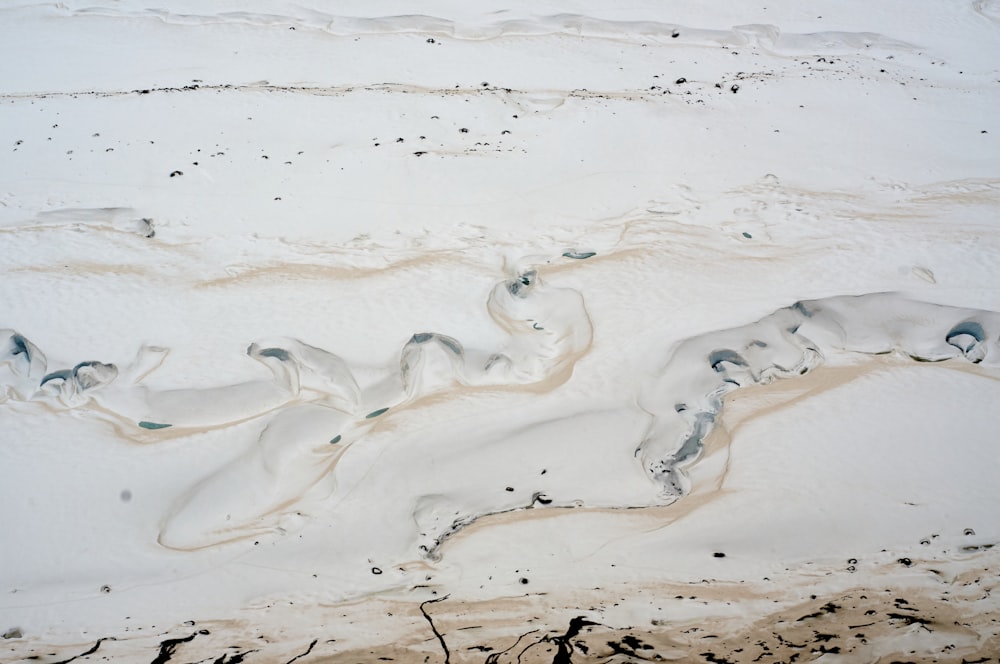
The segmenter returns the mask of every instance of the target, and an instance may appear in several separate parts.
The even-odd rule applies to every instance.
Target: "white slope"
[[[538,633],[559,636],[573,616],[680,640],[680,625],[717,618],[719,635],[793,608],[804,597],[888,586],[934,594],[932,576],[994,569],[996,397],[1000,341],[1000,122],[1000,7],[995,2],[821,3],[571,3],[168,3],[32,3],[0,8],[0,304],[0,587],[0,654],[63,661],[97,644],[109,656],[149,661],[163,639],[189,636],[185,621],[212,622],[211,633],[183,643],[185,660],[216,659],[228,644],[263,662],[303,652],[331,658],[396,643],[403,656],[441,655],[418,605],[443,596],[494,630],[468,647],[523,634],[528,601],[551,601]],[[903,639],[918,657],[984,655],[997,644],[987,591],[962,609],[970,633]],[[716,604],[657,610],[644,599],[705,579],[722,584]],[[321,622],[341,611],[339,643],[324,643],[295,617],[299,609]],[[897,642],[883,634],[876,645],[840,645],[844,657],[889,658]],[[487,650],[466,650],[451,661],[483,661]],[[683,643],[664,657],[702,653]],[[253,633],[282,633],[251,647]]]

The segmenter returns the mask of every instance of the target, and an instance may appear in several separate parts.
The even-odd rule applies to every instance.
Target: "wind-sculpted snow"
[[[654,424],[639,449],[646,471],[663,485],[665,496],[681,496],[690,488],[682,469],[699,457],[704,438],[712,428],[722,408],[724,395],[738,388],[801,375],[821,365],[826,358],[847,352],[875,355],[897,352],[921,362],[936,362],[960,358],[982,366],[1000,367],[1000,313],[956,308],[909,300],[893,294],[856,295],[798,302],[750,325],[702,335],[679,344],[671,358],[642,391],[641,405],[654,415]]]
[[[282,517],[331,472],[347,450],[395,414],[432,395],[448,399],[461,389],[523,389],[552,393],[569,380],[578,361],[591,347],[593,328],[580,292],[546,285],[530,265],[495,286],[487,300],[488,311],[508,340],[501,348],[467,348],[461,340],[440,333],[416,332],[399,352],[399,363],[361,381],[349,364],[335,354],[290,338],[261,339],[247,347],[246,355],[270,369],[270,378],[200,389],[154,390],[142,382],[165,359],[167,349],[143,346],[130,366],[120,367],[97,361],[83,361],[70,368],[51,371],[41,350],[15,331],[2,331],[3,396],[7,398],[89,410],[112,421],[132,440],[153,442],[188,431],[228,427],[259,417],[264,423],[255,444],[188,490],[165,517],[158,541],[164,546],[189,550],[281,530]],[[722,408],[725,395],[738,388],[801,375],[844,353],[882,354],[896,352],[925,363],[957,359],[988,367],[1000,366],[1000,314],[918,302],[888,293],[797,302],[747,326],[702,334],[680,343],[659,370],[652,371],[634,395],[642,410],[623,416],[640,425],[649,416],[645,438],[619,423],[621,435],[636,435],[638,461],[659,490],[658,503],[670,503],[691,489],[684,469],[695,461]],[[411,515],[420,530],[420,550],[433,557],[446,537],[483,515],[517,508],[518,496],[502,501],[487,492],[465,504],[452,504],[443,486],[440,496],[416,496]],[[525,507],[581,505],[534,491]],[[594,254],[566,252],[576,261]]]
[[[812,654],[847,661],[981,661],[1000,652],[1000,523],[996,518],[996,402],[1000,397],[1000,293],[997,289],[1000,193],[1000,0],[766,2],[494,3],[62,0],[1,6],[0,149],[0,500],[6,517],[0,555],[0,660],[192,662],[441,661],[786,661]]]
[[[28,340],[13,330],[0,330],[0,341],[3,345],[0,351],[0,368],[3,381],[0,385],[0,402],[12,397],[24,400],[30,398],[46,371],[46,362],[43,354]]]
[[[566,13],[545,16],[517,15],[513,12],[501,12],[502,17],[490,23],[474,23],[437,16],[415,14],[366,17],[336,15],[304,8],[290,14],[274,14],[245,11],[202,14],[173,12],[161,9],[136,10],[93,6],[65,12],[70,16],[156,19],[168,24],[191,26],[218,24],[242,24],[261,28],[270,27],[308,29],[339,36],[410,34],[431,35],[459,40],[482,41],[491,39],[561,35],[587,38],[628,41],[638,38],[655,42],[691,45],[759,46],[769,51],[787,53],[823,53],[852,52],[860,48],[880,48],[911,49],[912,45],[876,33],[831,31],[808,34],[783,33],[777,26],[757,24],[735,26],[730,31],[648,20],[611,20],[594,16]]]
[[[159,541],[169,547],[194,548],[252,535],[275,524],[267,518],[287,507],[330,470],[342,451],[361,438],[381,418],[414,400],[456,384],[470,386],[527,386],[550,391],[568,379],[576,359],[586,352],[591,340],[591,326],[581,295],[571,289],[547,287],[532,268],[496,285],[487,302],[490,316],[509,336],[509,344],[498,350],[465,349],[459,341],[437,333],[416,333],[402,349],[398,367],[390,367],[363,389],[346,363],[334,354],[290,338],[260,340],[248,346],[246,355],[268,367],[272,377],[212,388],[153,390],[139,382],[165,358],[166,348],[142,347],[133,363],[123,368],[96,361],[81,362],[71,369],[46,372],[46,358],[32,343],[14,331],[3,331],[7,341],[1,359],[7,371],[5,394],[21,400],[38,400],[68,408],[88,407],[101,416],[111,416],[133,438],[152,441],[143,432],[159,435],[184,430],[224,427],[264,415],[269,419],[256,444],[248,453],[200,483],[182,499],[166,522]]]

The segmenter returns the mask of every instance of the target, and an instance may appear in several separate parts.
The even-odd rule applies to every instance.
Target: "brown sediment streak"
[[[725,396],[717,425],[703,438],[704,451],[699,463],[704,462],[716,455],[725,455],[725,461],[720,472],[710,477],[703,477],[693,484],[691,491],[683,500],[666,508],[657,507],[645,508],[663,514],[666,525],[690,516],[700,507],[726,492],[725,483],[731,468],[731,447],[735,436],[745,427],[757,420],[771,416],[828,391],[848,384],[867,375],[897,368],[914,368],[912,361],[889,355],[859,358],[849,366],[821,366],[791,381],[783,380],[765,384],[751,385]],[[927,366],[938,370],[957,371],[1000,382],[1000,377],[968,364],[953,359]],[[741,416],[733,414],[724,404],[734,399],[760,403]]]
[[[862,565],[857,574],[824,565],[803,576],[799,570],[763,579],[689,581],[628,579],[602,581],[600,587],[548,589],[544,592],[480,600],[453,596],[434,602],[433,625],[445,623],[448,654],[451,662],[514,664],[518,661],[553,661],[561,639],[572,631],[573,663],[606,662],[617,655],[630,661],[724,661],[741,664],[768,659],[792,661],[829,652],[853,661],[978,661],[979,656],[993,657],[1000,642],[1000,630],[995,619],[997,579],[981,572],[994,566],[997,554],[979,554],[976,568],[952,579],[940,578],[933,570],[938,561],[916,561],[910,569],[894,563]],[[310,662],[358,662],[443,660],[440,642],[428,633],[427,603],[420,604],[409,589],[398,596],[377,596],[364,600],[322,605],[316,616],[334,614],[365,636],[328,642]],[[302,636],[300,652],[314,636]],[[636,623],[638,614],[651,618]]]
[[[385,275],[411,268],[422,267],[430,267],[443,264],[454,264],[459,265],[472,263],[467,259],[463,258],[456,252],[444,250],[418,256],[403,257],[379,267],[343,265],[295,264],[283,263],[274,265],[246,267],[234,266],[230,268],[236,274],[199,281],[194,285],[198,288],[215,288],[264,279],[287,278],[306,280],[332,280],[355,281]]]
[[[840,367],[820,367],[793,381],[779,381],[766,385],[754,385],[727,396],[726,401],[733,398],[746,399],[761,399],[765,404],[738,419],[723,407],[720,425],[706,436],[706,450],[714,444],[728,444],[733,435],[752,422],[792,407],[805,400],[849,383],[868,374],[899,368],[914,368],[913,362],[893,355],[883,355],[860,359],[855,365]],[[966,363],[953,359],[921,366],[925,370],[937,370],[956,371],[999,382],[999,375]]]
[[[67,265],[49,266],[31,266],[10,268],[6,270],[11,273],[35,273],[67,275],[83,275],[92,276],[115,275],[126,275],[133,276],[148,275],[153,272],[145,267],[136,265],[89,263],[75,262]]]
[[[185,438],[195,435],[212,431],[222,430],[262,418],[292,406],[311,403],[305,400],[294,399],[268,410],[241,418],[226,421],[215,424],[207,424],[192,426],[171,424],[167,427],[156,429],[144,429],[139,426],[139,420],[129,418],[95,401],[88,402],[87,409],[103,415],[105,420],[119,438],[127,442],[144,445]],[[63,409],[40,404],[50,412],[59,412]]]

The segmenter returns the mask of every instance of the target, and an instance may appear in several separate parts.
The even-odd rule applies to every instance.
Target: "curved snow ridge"
[[[984,367],[1000,368],[1000,312],[950,307],[911,300],[895,294],[881,293],[798,302],[749,325],[702,335],[680,342],[667,363],[642,387],[639,404],[653,415],[653,423],[637,451],[648,474],[661,485],[664,496],[669,499],[684,495],[691,488],[683,469],[698,459],[705,438],[715,424],[727,393],[742,387],[805,374],[836,355],[847,353],[877,354],[900,353],[923,363],[959,359]]]
[[[1,398],[41,402],[49,406],[90,409],[96,416],[110,419],[123,436],[135,441],[148,442],[205,429],[231,426],[254,418],[267,417],[266,424],[250,451],[203,480],[184,495],[164,521],[159,540],[167,548],[196,549],[275,530],[296,502],[331,471],[344,450],[412,401],[459,385],[479,387],[525,387],[549,392],[568,380],[578,359],[589,350],[593,329],[581,296],[576,290],[545,285],[532,267],[522,266],[514,276],[496,285],[486,302],[490,316],[508,336],[508,343],[494,350],[466,348],[456,339],[437,333],[415,333],[401,349],[398,365],[386,367],[375,378],[362,385],[346,362],[335,354],[290,338],[264,339],[249,345],[246,355],[270,368],[270,378],[203,389],[153,390],[141,382],[163,362],[169,350],[159,347],[142,347],[133,362],[123,367],[96,361],[81,362],[69,369],[50,371],[43,353],[15,330],[0,331]],[[592,255],[567,252],[567,257],[578,261]]]
[[[334,354],[292,338],[261,339],[247,347],[247,355],[270,369],[270,378],[204,389],[149,390],[140,381],[163,362],[169,350],[145,345],[127,367],[95,361],[81,362],[72,368],[50,371],[44,353],[15,330],[0,330],[0,366],[6,369],[3,385],[6,394],[21,400],[41,400],[73,408],[91,403],[144,429],[220,427],[242,421],[297,401],[323,401],[353,416],[371,418],[404,402],[457,383],[470,386],[546,384],[553,387],[566,380],[574,364],[589,348],[593,328],[578,291],[544,285],[535,269],[527,269],[496,285],[486,302],[490,316],[510,337],[506,347],[495,350],[467,349],[456,339],[437,333],[415,333],[401,350],[399,366],[386,368],[382,378],[363,391],[346,362]]]
[[[127,10],[114,7],[89,7],[69,11],[69,15],[121,18],[153,18],[169,24],[192,26],[216,24],[240,24],[261,27],[290,27],[316,30],[340,37],[368,35],[417,34],[467,41],[481,41],[510,37],[532,37],[557,35],[614,40],[642,40],[691,45],[759,46],[764,49],[789,53],[841,53],[873,48],[912,49],[913,45],[878,33],[835,31],[799,34],[782,32],[778,25],[756,24],[736,26],[729,30],[699,28],[660,21],[613,20],[572,13],[504,18],[493,22],[469,23],[442,17],[421,14],[368,17],[342,16],[301,8],[294,14],[275,14],[240,11],[209,14],[177,13],[162,9]]]
[[[289,339],[264,349],[255,343],[247,352],[256,359],[273,361],[293,375],[289,381],[273,381],[290,389],[288,401],[275,411],[256,443],[247,453],[196,485],[182,497],[163,523],[158,541],[168,548],[191,550],[281,529],[291,507],[331,472],[344,451],[393,414],[418,398],[460,386],[531,386],[535,389],[553,390],[568,379],[577,360],[589,349],[593,329],[580,295],[573,289],[544,286],[534,270],[526,270],[496,286],[488,299],[488,312],[511,340],[500,350],[467,349],[453,337],[435,333],[415,333],[401,350],[398,368],[388,368],[380,379],[361,388],[346,363],[332,354]],[[303,403],[298,394],[298,382],[308,380],[321,398]],[[234,392],[234,400],[244,405],[246,400]],[[241,386],[229,386],[221,390],[236,390]]]
[[[581,293],[543,283],[532,263],[525,263],[492,289],[486,306],[497,325],[507,333],[508,342],[498,349],[469,348],[456,338],[433,332],[414,333],[400,351],[398,363],[360,381],[348,363],[333,353],[290,338],[263,339],[247,347],[248,356],[271,369],[271,378],[205,389],[151,390],[141,382],[165,360],[167,348],[143,347],[128,367],[91,361],[51,372],[40,349],[13,330],[0,330],[0,397],[87,409],[102,418],[110,418],[130,440],[150,442],[211,427],[228,427],[254,418],[263,423],[252,446],[185,492],[163,519],[158,542],[168,548],[192,550],[284,530],[305,496],[324,498],[335,489],[333,471],[347,448],[382,429],[394,414],[432,394],[444,399],[460,398],[463,387],[524,388],[551,393],[570,378],[577,362],[589,351],[594,330]],[[885,293],[801,301],[745,326],[700,335],[679,343],[667,362],[639,387],[637,402],[650,419],[623,412],[603,419],[614,423],[607,435],[622,440],[639,455],[645,476],[653,482],[641,491],[656,503],[670,503],[691,490],[685,469],[697,460],[728,393],[739,388],[804,374],[839,355],[900,353],[924,363],[960,359],[982,367],[1000,368],[1000,313],[932,304]],[[415,495],[413,518],[421,529],[421,551],[431,558],[447,536],[486,515],[523,508],[523,497],[508,490],[499,497],[487,490],[454,504]],[[566,507],[567,501],[540,494],[531,496],[529,506]],[[638,506],[636,494],[618,493],[619,507]],[[567,251],[563,256],[575,262],[593,257],[593,252]],[[538,441],[562,434],[538,432]],[[555,415],[539,412],[545,422]]]

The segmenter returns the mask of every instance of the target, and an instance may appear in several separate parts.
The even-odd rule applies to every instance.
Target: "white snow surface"
[[[363,630],[331,616],[444,599],[471,603],[551,596],[563,612],[618,629],[667,619],[633,598],[611,598],[601,587],[714,582],[766,592],[771,576],[803,592],[886,585],[883,565],[929,559],[956,577],[975,568],[997,585],[1000,348],[1000,3],[994,1],[766,2],[226,2],[99,0],[0,6],[0,369],[0,633],[0,657],[66,661],[94,644],[124,661],[150,661],[162,641],[210,621],[215,636],[278,630],[245,661],[286,661],[309,644],[320,621],[341,639],[308,646],[312,658],[406,640],[410,624]],[[996,654],[1000,639],[983,621],[952,653]],[[765,609],[733,600],[713,615],[752,621]],[[947,644],[912,634],[906,647],[927,658]],[[184,645],[189,661],[217,658],[202,636]],[[897,651],[886,644],[839,660],[872,662]],[[523,616],[511,615],[498,628],[512,640],[525,632]],[[418,612],[423,652],[443,656]],[[673,610],[674,625],[708,619],[694,608]],[[445,652],[450,661],[484,661],[487,651]],[[988,591],[973,611],[998,615]]]

